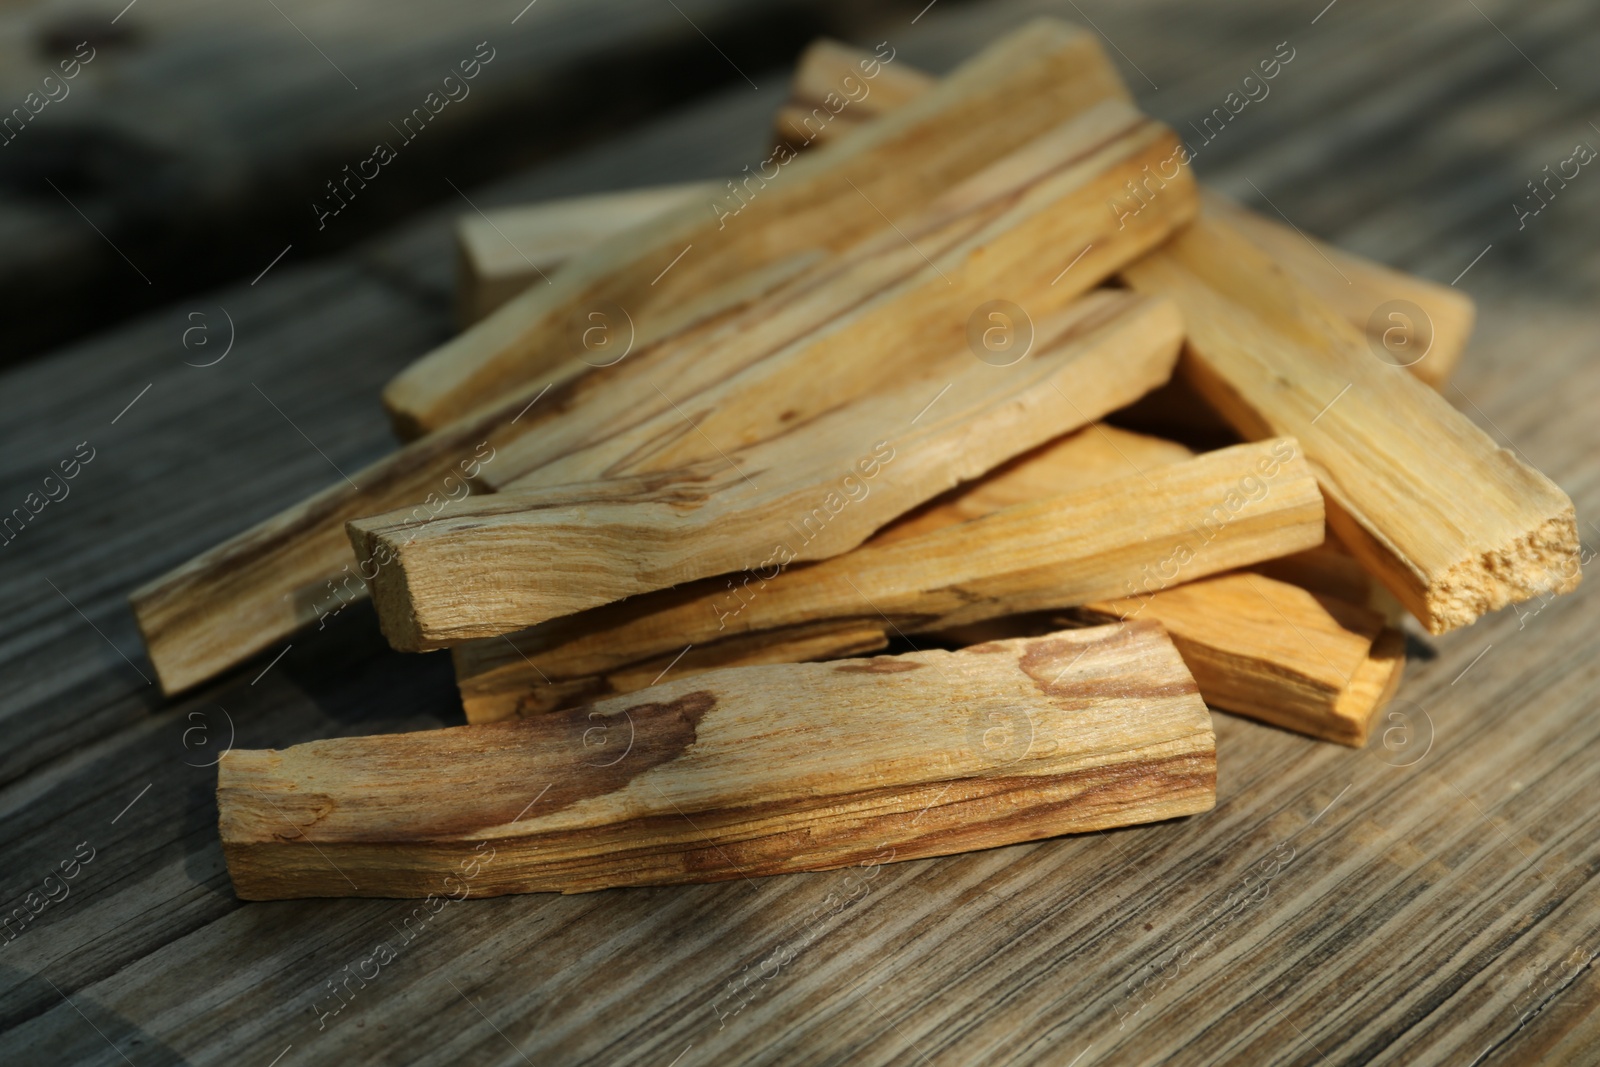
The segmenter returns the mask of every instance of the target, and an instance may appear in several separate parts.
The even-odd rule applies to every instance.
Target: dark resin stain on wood
[[[222,839],[236,890],[245,898],[416,894],[486,842],[504,856],[473,884],[478,895],[681,883],[835,868],[888,844],[908,859],[1192,814],[1215,803],[1215,744],[1209,718],[1174,647],[1157,626],[1117,624],[1067,637],[1005,641],[1006,658],[938,651],[849,662],[752,667],[686,678],[656,702],[634,695],[518,721],[419,733],[315,742],[280,752],[234,752],[224,759],[218,787]],[[1113,671],[1149,676],[1154,698],[1137,690],[1061,698],[1023,670],[1023,662],[1055,662],[1074,646],[1091,673]],[[1025,744],[990,745],[995,695],[1011,699],[1009,727],[1026,722]],[[916,677],[932,665],[943,678]]]

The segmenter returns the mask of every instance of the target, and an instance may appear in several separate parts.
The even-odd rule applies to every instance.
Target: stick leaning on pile
[[[1037,323],[1036,350],[1012,366],[996,367],[979,361],[963,347],[949,362],[950,378],[941,384],[916,381],[842,407],[777,438],[682,469],[493,495],[419,528],[402,515],[353,521],[350,533],[360,555],[380,563],[371,591],[384,632],[396,648],[415,651],[503,633],[629,596],[747,567],[779,553],[793,561],[823,559],[854,547],[884,523],[923,501],[1140,395],[1169,377],[1181,329],[1169,306],[1106,290]]]
[[[1224,569],[1275,558],[1321,540],[1320,497],[1308,468],[1297,458],[1285,472],[1272,458],[1273,441],[1199,456],[1172,442],[1097,424],[1046,445],[898,520],[853,551],[814,566],[785,569],[780,560],[729,579],[711,579],[556,620],[509,637],[466,642],[453,650],[458,683],[469,722],[499,721],[650,686],[670,670],[673,678],[734,665],[825,659],[882,648],[891,636],[971,630],[973,620],[1085,604],[1087,616],[1158,620],[1169,630],[1208,704],[1325,739],[1359,746],[1402,675],[1404,639],[1361,603],[1367,581],[1318,594],[1261,574],[1205,577]],[[983,629],[1009,638],[1019,631],[1001,621]],[[1120,522],[1128,513],[1142,516],[1136,531]],[[990,638],[962,636],[963,645]]]
[[[563,270],[562,288],[517,300],[443,348],[396,390],[444,391],[427,410],[465,411],[446,383],[464,379],[489,404],[446,425],[443,413],[415,419],[438,430],[352,476],[358,489],[341,482],[134,591],[133,607],[164,691],[174,693],[216,675],[365,595],[343,526],[347,520],[426,502],[428,514],[453,509],[465,471],[488,471],[503,444],[559,419],[586,420],[591,433],[605,426],[612,412],[590,405],[598,382],[608,390],[633,374],[651,374],[650,348],[686,331],[714,329],[719,319],[808,267],[817,246],[848,245],[883,224],[867,199],[909,213],[1039,133],[1099,102],[1129,98],[1093,35],[1058,23],[1039,22],[991,45],[904,114],[847,144],[786,165],[782,180],[747,208],[722,236],[737,243],[738,261],[713,278],[697,274],[700,256],[680,262],[655,288],[648,284],[682,249],[675,236],[704,227],[705,208],[654,225],[645,235],[615,240],[576,259]],[[635,331],[633,355],[608,367],[579,343],[591,312],[618,293],[606,279],[623,267],[651,299],[625,302]],[[699,251],[711,251],[722,243],[713,229]]]

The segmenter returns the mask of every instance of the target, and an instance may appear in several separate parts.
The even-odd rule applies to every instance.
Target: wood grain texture
[[[995,479],[979,479],[986,492],[961,494],[965,508],[988,507],[968,522],[949,502],[924,514],[921,531],[909,537],[892,526],[859,548],[814,566],[788,569],[779,561],[728,580],[717,578],[612,605],[501,639],[471,642],[454,650],[456,674],[470,723],[539,713],[584,699],[642,688],[670,668],[673,678],[734,663],[809,659],[829,655],[831,643],[856,644],[869,631],[879,648],[889,640],[1021,612],[1077,606],[1137,588],[1149,570],[1181,558],[1184,579],[1220,572],[1321,543],[1321,500],[1313,477],[1290,440],[1233,448],[1062,493],[1102,438],[1091,429],[1034,453]],[[1269,489],[1251,500],[1239,493],[1241,482]],[[1023,484],[1066,483],[1022,496]]]
[[[954,523],[980,518],[1002,508],[1030,503],[1121,476],[1136,475],[1159,464],[1192,458],[1194,452],[1176,443],[1098,423],[1036,448],[902,515],[872,534],[868,547],[936,531]],[[732,579],[714,579],[650,597],[662,613],[644,611],[622,643],[659,653],[627,667],[613,657],[584,667],[585,674],[601,668],[618,691],[631,691],[657,679],[663,670],[712,669],[744,663],[793,662],[878,650],[888,641],[881,618],[787,628],[780,636],[757,631],[748,640],[729,636],[719,627],[717,641],[685,651],[677,642],[679,625],[703,626],[703,617],[689,624],[676,605],[707,594],[714,602],[732,590]],[[634,609],[618,604],[501,639],[470,641],[454,647],[452,654],[469,721],[491,721],[573,699],[574,689],[546,673],[555,666],[544,659],[537,671],[521,653],[533,654],[545,635],[563,644],[575,640],[578,649],[612,651],[610,641],[592,642],[585,636],[591,619],[597,631],[627,622]],[[732,603],[724,600],[702,605],[715,616]],[[535,685],[535,681],[549,681],[549,691]],[[669,619],[667,627],[657,627],[656,619]],[[738,624],[750,628],[754,615]]]
[[[1155,211],[1111,234],[1100,201],[1126,172],[1169,150],[1171,134],[1113,101],[1090,108],[946,191],[920,213],[824,264],[802,255],[732,281],[671,310],[659,341],[636,338],[640,351],[577,350],[544,381],[427,437],[244,533],[134,593],[135,612],[166,692],[182,691],[363,597],[376,568],[371,556],[355,557],[340,540],[343,522],[401,507],[412,525],[458,507],[468,482],[493,488],[559,484],[673,467],[711,458],[797,425],[876,385],[941,373],[924,348],[946,346],[962,334],[972,311],[997,290],[1026,302],[1036,315],[1050,312],[1159,240],[1193,210],[1192,191],[1179,188]],[[1070,280],[1051,279],[1031,265],[1051,240],[1100,246],[1082,259]]]
[[[1445,385],[1458,364],[1471,334],[1475,314],[1471,298],[1458,290],[1412,276],[1306,236],[1292,226],[1249,210],[1216,193],[1206,193],[1208,208],[1269,254],[1282,269],[1325,300],[1370,339],[1392,364],[1405,367],[1435,389]],[[463,216],[460,233],[464,253],[456,289],[462,306],[478,309],[473,318],[504,302],[558,260],[540,260],[538,252],[574,254],[586,248],[576,237],[588,236],[590,245],[643,221],[654,204],[660,213],[677,204],[680,187],[601,195],[591,199],[528,206],[496,212],[493,217]],[[797,149],[824,145],[932,90],[938,80],[904,65],[884,66],[869,52],[820,38],[799,58],[788,103],[778,112],[778,136]],[[1178,426],[1202,417],[1201,427],[1211,429],[1215,415],[1206,409],[1197,414],[1178,412]],[[1156,423],[1174,418],[1162,411]],[[508,241],[519,230],[527,236]]]
[[[936,636],[957,645],[1051,631],[1070,618],[1097,620],[1149,617],[1158,620],[1171,632],[1208,705],[1323,739],[1360,747],[1397,688],[1404,668],[1404,635],[1385,623],[1381,592],[1336,541],[1254,564],[1248,572],[1204,578],[1205,555],[1184,565],[1180,553],[1159,553],[1156,562],[1145,561],[1127,589],[1131,595],[1090,604],[1075,612],[1045,611],[1042,600],[1029,604],[1029,614],[934,628]],[[1045,478],[1115,489],[1119,484],[1149,484],[1193,454],[1181,445],[1147,435],[1098,426],[1081,431],[1052,457],[1025,457],[904,517],[874,537],[876,543],[925,534],[1039,492]],[[1254,470],[1232,485],[1266,501],[1275,490]],[[537,692],[529,664],[522,662],[526,690]],[[494,659],[508,659],[503,647],[483,653]]]
[[[1506,449],[1408,374],[1373,358],[1362,335],[1224,221],[1206,216],[1123,274],[1138,291],[1169,295],[1183,308],[1187,333],[1184,375],[1245,437],[1292,433],[1301,436],[1329,499],[1329,524],[1354,553],[1432,633],[1466,625],[1486,613],[1545,593],[1570,591],[1580,581],[1576,524],[1571,501],[1550,480]]]
[[[1327,302],[1331,308],[1363,333],[1376,354],[1392,365],[1404,367],[1429,386],[1440,390],[1452,377],[1466,348],[1476,318],[1472,299],[1459,290],[1400,272],[1307,236],[1210,192],[1204,196],[1207,213],[1225,222],[1272,257],[1279,267]]]
[[[0,487],[16,502],[80,439],[101,449],[95,463],[0,556],[0,715],[8,734],[0,760],[0,897],[13,908],[85,838],[100,850],[81,876],[0,955],[0,1059],[107,1067],[228,1063],[295,1065],[497,1063],[552,1063],[638,1067],[835,1062],[1125,1065],[1583,1063],[1596,1038],[1600,723],[1593,714],[1600,610],[1593,587],[1497,613],[1462,631],[1412,640],[1405,681],[1361,751],[1219,713],[1218,807],[1202,817],[883,867],[863,897],[844,871],[570,896],[535,894],[447,904],[356,899],[242,904],[233,895],[217,839],[211,768],[232,712],[241,749],[461,723],[446,662],[389,652],[355,607],[302,639],[252,687],[278,649],[185,699],[163,702],[44,577],[147,673],[125,592],[339,476],[249,385],[253,379],[348,473],[392,447],[375,399],[382,382],[451,328],[448,274],[458,202],[349,255],[308,264],[291,255],[261,281],[207,292],[241,324],[235,355],[205,373],[173,362],[189,306],[180,306],[0,375]],[[1300,56],[1195,164],[1201,178],[1266,213],[1276,205],[1307,233],[1446,284],[1494,244],[1458,283],[1478,301],[1480,323],[1447,400],[1551,475],[1576,501],[1589,560],[1600,491],[1595,285],[1600,278],[1600,185],[1577,181],[1521,232],[1508,200],[1600,115],[1600,22],[1590,4],[1479,5],[1556,82],[1558,93],[1476,12],[1462,3],[1338,4],[1309,29],[1315,6],[1077,3],[1161,88],[1116,57],[1146,110],[1179,130],[1204,116],[1277,41],[1290,39]],[[493,189],[461,187],[484,207],[730,173],[766,153],[773,94],[739,87]],[[910,28],[921,2],[886,32],[908,62],[940,72],[1018,20],[1018,4],[937,4]],[[372,981],[358,975],[385,939],[402,953]],[[212,749],[192,746],[195,710],[210,716]],[[113,426],[106,425],[150,381],[155,387]]]
[[[502,208],[490,213],[463,214],[457,228],[457,320],[465,329],[537,281],[543,280],[563,262],[615,235],[692,201],[704,203],[716,195],[716,182],[693,182],[563,198],[518,208]]]
[[[1386,353],[1385,359],[1408,368],[1430,386],[1441,387],[1455,370],[1471,333],[1475,312],[1470,298],[1460,291],[1408,275],[1306,236],[1289,224],[1246,209],[1213,192],[1205,197],[1209,211],[1233,226],[1272,257],[1279,267],[1323,298]],[[932,89],[938,82],[906,67],[895,68],[895,80],[875,96],[861,77],[872,57],[866,52],[822,39],[801,55],[788,104],[779,113],[778,134],[799,148],[831,142],[860,123],[885,114]],[[841,102],[861,97],[861,105],[852,110]]]
[[[385,635],[396,648],[415,651],[500,634],[618,599],[741,568],[778,553],[790,562],[821,559],[848,550],[907,509],[1142,394],[1168,378],[1182,329],[1169,304],[1108,292],[1093,294],[1036,324],[1037,339],[1027,357],[1003,367],[980,361],[964,348],[950,360],[944,389],[918,380],[849,404],[770,440],[690,468],[491,495],[420,526],[403,513],[353,521],[348,528],[358,556],[378,564],[370,588]]]
[[[1042,322],[1126,263],[1158,244],[1193,214],[1193,191],[1174,187],[1174,197],[1133,225],[1119,226],[1104,208],[1105,197],[1173,145],[1172,133],[1116,101],[1106,101],[1053,128],[942,193],[923,210],[808,269],[714,330],[647,348],[648,360],[593,393],[508,448],[504,459],[480,476],[490,488],[522,490],[643,472],[725,457],[726,453],[794,430],[848,402],[915,381],[944,386],[975,358],[1001,366],[1021,359],[1042,333]],[[1084,254],[1069,278],[1048,269],[1060,247],[1076,247]]]
[[[1088,106],[1128,97],[1096,41],[1084,31],[1058,22],[1038,21],[987,49],[931,93],[828,149],[742,177],[718,209],[690,206],[624,233],[570,262],[548,286],[531,289],[396,378],[385,391],[385,402],[406,437],[432,429],[523,384],[566,355],[569,319],[602,305],[623,307],[644,336],[657,336],[651,321],[686,298],[803,250],[844,248],[883,224],[882,205],[913,211],[955,183]]]
[[[1404,664],[1404,635],[1386,627],[1382,614],[1257,574],[1241,573],[1202,579],[1140,595],[1087,606],[1083,614],[1090,619],[1157,620],[1172,636],[1209,704],[1298,732],[1355,747],[1363,746],[1377,717],[1399,684]]]
[[[1066,285],[1013,285],[1008,291],[1044,314],[1168,233],[1193,208],[1192,195],[1176,189],[1168,215],[1150,214],[1140,226],[1103,237],[1098,199],[1121,168],[1138,168],[1141,155],[1164,152],[1160,128],[1109,102],[1065,124],[937,198],[924,217],[905,222],[923,245],[908,244],[899,230],[867,242],[839,264],[809,269],[803,256],[705,293],[662,320],[672,343],[642,342],[638,353],[576,353],[548,380],[426,438],[204,555],[135,594],[136,612],[167,692],[185,689],[364,595],[372,558],[352,556],[339,542],[339,526],[350,519],[403,506],[417,523],[456,505],[465,474],[492,487],[515,484],[537,466],[544,485],[606,476],[622,458],[631,470],[666,468],[749,442],[919,364],[919,335],[934,343],[963,329],[962,294],[975,304],[1043,239],[1058,236],[1101,245]],[[683,408],[661,389],[664,384],[689,403],[686,389],[721,384],[696,404],[724,406],[714,418],[702,413],[697,432],[684,440]],[[773,350],[783,353],[788,381],[772,370],[718,384]],[[784,352],[785,343],[830,323],[836,328],[819,345]],[[896,339],[885,358],[857,361],[856,352],[884,345],[887,330]],[[625,437],[619,408],[643,424]],[[850,314],[854,330],[841,330],[829,313]],[[823,358],[839,366],[839,376],[821,375]],[[905,316],[912,317],[923,335],[905,333]]]
[[[617,369],[575,357],[544,382],[513,394],[373,461],[312,496],[265,519],[134,590],[130,597],[144,642],[165,693],[180,692],[217,675],[314,622],[319,624],[365,598],[373,561],[353,555],[344,527],[350,519],[394,509],[409,512],[411,523],[426,523],[484,486],[490,469],[526,435],[538,432],[555,439],[563,426],[588,417],[583,426],[594,427],[593,412],[584,402],[617,387]],[[689,345],[811,261],[800,256],[714,290],[674,311],[675,321],[683,327],[681,342]],[[643,352],[627,362],[628,373],[650,370],[657,359]]]
[[[1158,625],[1113,625],[970,648],[814,664],[738,668],[665,684],[654,690],[519,722],[313,743],[280,751],[234,751],[222,759],[218,780],[221,837],[234,887],[241,897],[492,895],[710,881],[905,860],[1194,814],[1214,806],[1216,765],[1210,718],[1180,657]]]
[[[787,101],[779,110],[776,122],[777,138],[798,150],[833,142],[867,122],[887,114],[933,89],[938,79],[903,63],[882,67],[874,53],[824,38],[814,41],[798,58]]]
[[[359,470],[346,479],[234,536],[132,591],[129,598],[149,657],[164,693],[180,693],[242,662],[315,622],[319,626],[367,596],[361,565],[342,527],[346,521],[388,507],[410,510],[415,522],[452,506],[470,491],[470,477],[505,444],[506,426],[526,400],[517,398],[420,440]]]
[[[959,486],[896,518],[873,536],[874,544],[885,544],[916,537],[989,515],[999,510],[1089,488],[1108,481],[1143,477],[1166,465],[1193,459],[1198,454],[1180,443],[1159,437],[1127,431],[1104,423],[1094,423],[1007,462],[979,478]]]

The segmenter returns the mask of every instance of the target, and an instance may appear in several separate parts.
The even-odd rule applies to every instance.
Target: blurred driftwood
[[[28,0],[0,11],[0,116],[13,116],[0,148],[0,297],[0,362],[229,277],[252,278],[291,242],[293,259],[328,254],[421,207],[459,197],[449,183],[465,189],[726,84],[784,69],[817,33],[857,31],[871,12],[832,0],[684,0],[675,6],[650,0],[542,0],[518,14],[519,5],[294,0],[222,6],[192,1],[72,8]],[[314,208],[385,141],[397,156],[320,229]],[[93,57],[69,80],[58,63],[79,53]],[[431,120],[400,130],[419,107]],[[478,63],[477,77],[462,80],[461,62]]]

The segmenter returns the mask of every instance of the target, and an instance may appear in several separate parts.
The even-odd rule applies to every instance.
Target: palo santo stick
[[[394,648],[417,651],[499,634],[636,594],[739,569],[784,544],[791,560],[821,559],[849,550],[894,515],[1141,394],[1168,377],[1182,327],[1169,306],[1105,292],[1086,299],[1103,313],[1086,317],[1078,305],[1038,322],[1033,354],[1007,367],[993,366],[964,354],[941,390],[918,380],[839,409],[787,434],[686,470],[475,498],[420,529],[407,529],[403,515],[357,520],[348,526],[359,555],[385,562],[370,587],[381,625]]]
[[[1404,366],[1425,383],[1438,390],[1446,384],[1461,360],[1475,321],[1475,305],[1462,291],[1396,270],[1316,240],[1240,206],[1225,197],[1209,191],[1202,196],[1206,212],[1227,224],[1271,256],[1278,265],[1320,297],[1335,311],[1367,335],[1370,348],[1393,365]]]
[[[779,566],[769,575],[746,573],[738,593],[732,579],[713,578],[558,619],[506,637],[467,641],[452,648],[457,680],[468,721],[476,723],[541,712],[653,684],[670,667],[674,677],[733,666],[836,658],[886,647],[889,627],[880,616],[796,624],[771,622],[782,613],[764,598],[774,582],[794,582]],[[1193,452],[1179,444],[1097,423],[1045,444],[907,513],[876,532],[862,548],[817,566],[841,573],[870,548],[986,516],[1007,506],[1031,503],[1124,475],[1136,475],[1159,464],[1192,458]],[[744,593],[753,577],[763,598],[760,613],[744,616]],[[731,629],[723,620],[730,615],[738,620]]]
[[[1343,316],[1385,348],[1392,363],[1405,366],[1428,385],[1439,389],[1449,380],[1465,349],[1475,320],[1474,303],[1464,292],[1404,273],[1305,236],[1292,228],[1242,207],[1217,193],[1205,192],[1206,210],[1229,222],[1277,261],[1278,265],[1325,300]],[[894,80],[872,86],[861,79],[877,57],[863,50],[821,37],[801,55],[788,101],[777,119],[778,134],[797,149],[827,144],[931,90],[939,80],[904,64],[883,68],[885,74],[894,71]],[[1403,306],[1372,321],[1379,308],[1397,300],[1414,304],[1426,314],[1421,321]],[[858,102],[853,99],[865,87],[868,93]],[[823,114],[838,108],[830,123]]]
[[[1394,604],[1392,597],[1374,581],[1361,565],[1334,537],[1329,537],[1321,546],[1256,565],[1253,569],[1266,576],[1296,585],[1315,593],[1379,610],[1378,603]]]
[[[869,121],[884,116],[932,90],[939,83],[937,78],[900,63],[881,65],[879,56],[826,38],[818,38],[800,55],[787,102],[780,110],[775,124],[778,137],[796,149],[830,144]],[[871,79],[866,76],[871,70],[878,72]]]
[[[342,895],[416,897],[462,891],[473,896],[699,882],[922,858],[1209,811],[1215,800],[1215,750],[1210,718],[1177,651],[1156,625],[1118,625],[971,648],[831,663],[740,668],[662,684],[652,691],[523,721],[404,734],[314,741],[281,751],[233,751],[222,757],[218,782],[221,839],[235,890],[245,900]]]
[[[1195,452],[1176,442],[1099,423],[1071,433],[1019,457],[901,516],[874,534],[870,544],[883,545],[918,537],[961,523],[983,518],[1005,508],[1037,502],[1118,479],[1140,478],[1161,467],[1195,458]]]
[[[1092,605],[1083,612],[1090,619],[1154,620],[1162,624],[1172,636],[1208,704],[1323,739],[1358,747],[1364,745],[1373,722],[1398,685],[1404,665],[1404,635],[1386,628],[1384,617],[1373,611],[1256,574],[1238,573],[1199,580],[1142,596]]]
[[[519,397],[413,444],[354,473],[354,482],[340,482],[211,549],[132,592],[129,599],[164,694],[171,695],[194,686],[283,641],[304,625],[331,618],[366,596],[361,563],[353,554],[343,524],[350,519],[382,508],[410,508],[413,522],[451,507],[468,492],[468,479],[494,460],[497,446],[504,445],[504,427],[525,400]]]
[[[1464,354],[1476,316],[1473,301],[1465,294],[1304,236],[1289,227],[1243,208],[1219,194],[1206,192],[1204,202],[1357,327],[1397,365],[1404,365],[1429,386],[1443,388]],[[796,150],[826,144],[930,90],[938,80],[903,64],[883,65],[870,53],[821,38],[801,55],[788,104],[779,112],[778,135]],[[521,250],[550,248],[551,232],[576,235],[579,228],[592,235],[593,244],[644,221],[632,209],[658,198],[665,212],[689,186],[669,186],[490,211],[493,226],[513,235],[514,227],[528,227],[527,237],[514,241]],[[458,229],[458,242],[480,250],[467,259],[458,283],[458,304],[482,308],[479,317],[541,277],[481,217],[465,215]],[[1176,419],[1178,424],[1211,431],[1217,424],[1190,411],[1152,412],[1158,426]],[[1397,301],[1409,302],[1425,312],[1421,319],[1400,305],[1373,319],[1379,308]],[[572,254],[585,250],[565,236],[557,238]],[[563,220],[568,209],[577,212],[574,224]],[[879,72],[874,80],[863,77],[870,68]],[[555,265],[537,260],[540,271]],[[824,122],[819,105],[832,117]]]
[[[1137,291],[1170,295],[1183,309],[1187,333],[1183,375],[1245,438],[1297,435],[1317,472],[1328,502],[1328,524],[1357,558],[1433,633],[1447,632],[1498,608],[1546,592],[1569,591],[1578,584],[1576,520],[1571,502],[1551,481],[1504,449],[1415,378],[1374,358],[1363,335],[1226,223],[1206,216],[1159,250],[1123,272]]]
[[[457,318],[464,329],[493,311],[536,281],[542,281],[570,257],[587,251],[618,232],[641,225],[687,203],[711,201],[720,182],[693,182],[556,199],[533,204],[463,215],[456,227],[457,259]]]
[[[1091,604],[1077,615],[1096,620],[1127,617],[1153,618],[1169,627],[1208,704],[1323,739],[1359,746],[1398,685],[1404,665],[1404,636],[1365,606],[1377,588],[1354,560],[1332,543],[1253,565],[1256,574],[1203,578],[1193,568],[1173,576],[1189,583],[1172,587],[1158,571],[1137,596]],[[1190,455],[1186,448],[1158,438],[1096,425],[1053,447],[1062,458],[1058,463],[1028,456],[903,518],[873,538],[874,545],[981,514],[986,500],[1004,506],[1050,476],[1088,486],[1118,479],[1117,485]],[[1013,618],[941,629],[940,636],[963,644],[1059,628],[1060,618]],[[531,705],[530,694],[546,692],[536,672],[524,661],[520,690],[511,695]],[[459,666],[466,647],[458,655],[458,675],[471,722],[472,708]],[[486,688],[485,682],[472,679],[473,688]]]
[[[524,489],[679,467],[795,429],[816,416],[875,390],[921,378],[937,387],[950,381],[944,361],[968,365],[979,352],[996,363],[1021,359],[1036,318],[1050,314],[1167,236],[1191,216],[1192,203],[1180,187],[1156,209],[1120,227],[1104,204],[1124,183],[1177,146],[1172,133],[1119,102],[1107,101],[1047,132],[936,198],[926,210],[882,231],[753,306],[709,345],[682,346],[670,364],[608,391],[604,424],[578,418],[524,437],[482,479],[494,489]],[[1079,248],[1081,257],[1067,276],[1038,266],[1058,259],[1058,248]],[[1014,347],[991,353],[981,346],[987,337],[1007,339]]]
[[[1165,562],[1175,561],[1185,577],[1217,573],[1320,543],[1323,535],[1321,501],[1314,477],[1289,440],[1239,446],[1056,495],[1032,496],[967,522],[950,507],[980,507],[1053,479],[1068,484],[1102,439],[1090,432],[1051,445],[959,501],[922,514],[923,525],[943,524],[917,536],[888,536],[814,566],[784,570],[781,556],[772,573],[747,576],[737,595],[723,579],[712,579],[555,620],[513,637],[468,643],[456,652],[457,676],[470,723],[491,721],[649,685],[664,667],[655,661],[670,655],[673,677],[764,657],[810,658],[837,645],[868,642],[863,631],[876,631],[878,643],[892,634],[912,634],[1045,607],[1066,607],[1120,594]]]
[[[685,300],[784,257],[808,250],[838,251],[883,226],[883,210],[895,217],[919,209],[953,184],[1098,101],[1130,99],[1095,39],[1083,30],[1041,19],[988,47],[934,90],[843,143],[797,161],[786,146],[748,173],[711,208],[690,205],[620,235],[569,262],[548,285],[532,287],[469,330],[408,368],[385,388],[385,401],[402,435],[414,436],[497,399],[568,356],[573,323],[600,306],[621,307],[645,339],[662,336],[655,320]]]

